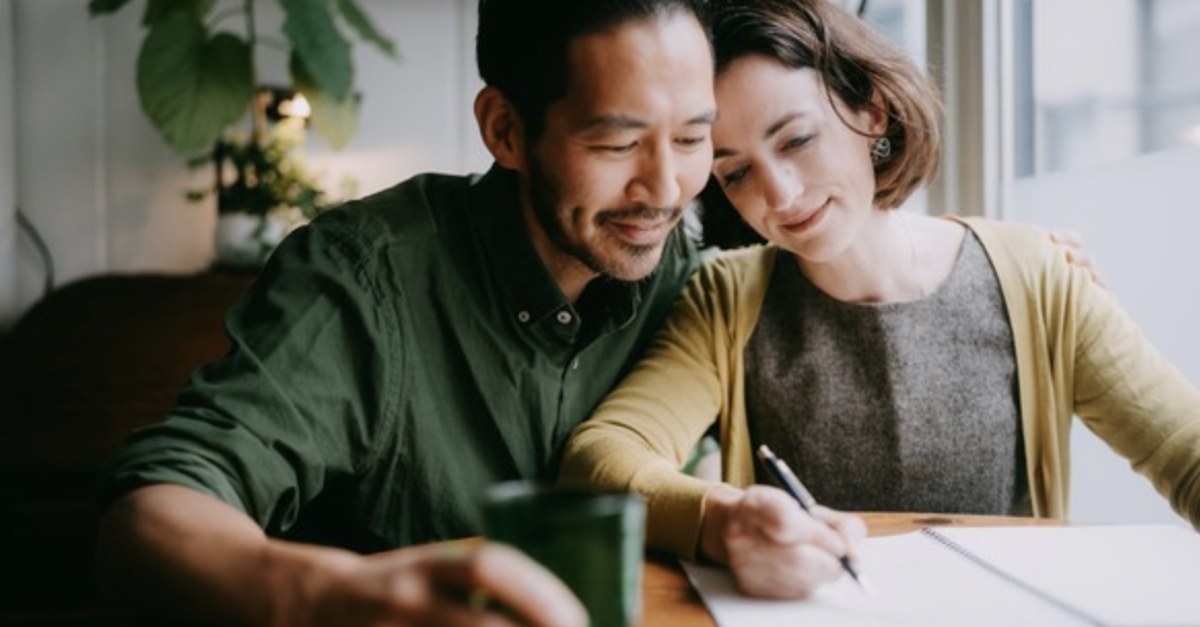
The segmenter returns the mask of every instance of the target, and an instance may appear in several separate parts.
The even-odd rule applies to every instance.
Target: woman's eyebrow
[[[788,124],[793,121],[806,115],[805,111],[789,111],[782,115],[766,129],[763,135],[763,139],[769,139],[778,133]],[[737,151],[733,149],[717,147],[714,151],[714,159],[719,159],[737,155]]]

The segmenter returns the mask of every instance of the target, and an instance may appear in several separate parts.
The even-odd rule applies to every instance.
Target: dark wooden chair
[[[147,275],[113,275],[90,278],[65,286],[35,305],[18,323],[0,349],[0,624],[54,625],[107,623],[94,581],[93,548],[97,518],[94,493],[98,470],[134,428],[160,420],[169,411],[190,373],[201,364],[221,356],[229,347],[222,324],[225,312],[253,280],[249,275],[207,273],[187,276]]]

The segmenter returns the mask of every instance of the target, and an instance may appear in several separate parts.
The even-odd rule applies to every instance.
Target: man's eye
[[[612,154],[625,154],[630,152],[637,146],[637,142],[632,142],[628,144],[614,145],[599,145],[592,148],[594,151]]]
[[[685,147],[696,147],[705,143],[707,138],[703,136],[698,136],[696,137],[687,137],[676,139],[677,143]]]

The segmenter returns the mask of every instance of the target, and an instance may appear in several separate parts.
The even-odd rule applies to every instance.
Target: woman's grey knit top
[[[1013,339],[997,278],[980,243],[968,233],[953,271],[934,293],[917,301],[880,304],[850,304],[832,299],[805,279],[794,256],[781,252],[774,267],[759,322],[746,348],[747,406],[754,448],[765,443],[790,465],[820,503],[842,510],[903,511],[1029,515],[1030,509],[1020,425]],[[757,473],[759,482],[770,483],[761,466]]]

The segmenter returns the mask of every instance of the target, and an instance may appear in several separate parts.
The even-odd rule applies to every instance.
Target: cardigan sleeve
[[[645,357],[587,421],[575,430],[566,448],[560,480],[600,489],[636,492],[647,500],[647,544],[690,558],[694,556],[700,534],[704,497],[716,484],[685,475],[680,470],[694,446],[717,418],[730,383],[728,363],[734,341],[734,320],[739,313],[736,298],[736,279],[725,258],[710,261],[694,276],[676,304],[670,319],[652,344]]]
[[[1074,410],[1083,422],[1117,452],[1128,459],[1135,470],[1147,476],[1176,511],[1200,529],[1200,392],[1150,344],[1138,327],[1119,306],[1114,296],[1076,269],[1057,267],[1052,272],[1068,275],[1068,316],[1074,319]],[[1057,264],[1062,267],[1067,263],[1057,256]]]

